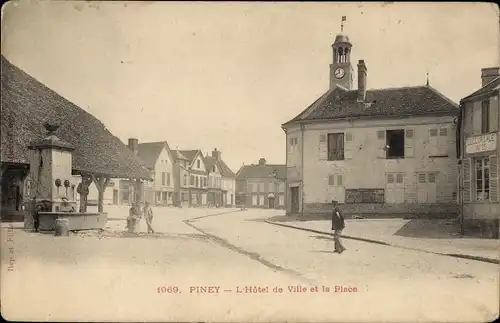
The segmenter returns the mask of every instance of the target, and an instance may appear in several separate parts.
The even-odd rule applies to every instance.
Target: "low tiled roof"
[[[47,133],[43,126],[45,122],[59,125],[56,135],[61,139],[75,146],[73,153],[73,170],[79,172],[85,172],[114,177],[151,179],[150,174],[143,162],[119,139],[111,134],[101,121],[61,96],[12,64],[2,54],[1,59],[1,161],[18,164],[29,164],[29,157],[27,145],[38,139],[43,138]]]
[[[471,94],[461,100],[462,101],[466,101],[474,98],[483,94],[485,94],[495,90],[499,90],[500,88],[500,77],[497,77],[487,84]]]
[[[145,163],[150,169],[154,168],[162,150],[166,148],[168,153],[170,151],[167,141],[161,142],[140,143],[138,146],[138,155]]]
[[[342,119],[356,117],[395,117],[429,115],[443,114],[458,115],[458,105],[453,102],[436,90],[429,86],[419,86],[415,87],[408,87],[385,89],[367,90],[365,103],[357,101],[358,90],[348,90],[341,87],[337,87],[325,93],[306,109],[296,117],[284,124],[284,125],[298,121]]]
[[[242,166],[236,175],[236,180],[243,180],[246,178],[268,178],[272,175],[275,170],[278,179],[286,179],[286,165],[275,165],[271,164],[257,165],[252,165],[246,165]]]

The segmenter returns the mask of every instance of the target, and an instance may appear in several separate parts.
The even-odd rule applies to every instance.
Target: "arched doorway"
[[[273,195],[272,193],[268,195],[268,208],[270,209],[274,209],[275,207],[275,198],[274,193]]]

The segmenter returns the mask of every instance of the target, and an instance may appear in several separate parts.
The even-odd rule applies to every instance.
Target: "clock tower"
[[[333,44],[332,43],[333,55],[333,62],[330,66],[330,90],[334,89],[337,84],[349,90],[353,89],[352,88],[354,71],[350,61],[350,57],[352,45],[349,40],[347,36],[343,34],[337,35]]]

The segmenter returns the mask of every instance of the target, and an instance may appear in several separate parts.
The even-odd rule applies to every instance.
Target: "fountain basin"
[[[39,231],[54,231],[56,226],[56,219],[68,219],[68,230],[73,231],[81,230],[100,229],[104,229],[107,222],[107,213],[73,212],[38,212],[39,218]]]

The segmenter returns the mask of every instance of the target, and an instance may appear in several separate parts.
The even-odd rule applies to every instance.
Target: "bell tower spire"
[[[344,27],[344,23],[346,20],[346,16],[342,16],[341,25],[341,33],[337,35],[333,44],[332,43],[333,57],[333,61],[330,65],[330,90],[334,89],[338,85],[350,90],[352,89],[353,77],[354,71],[350,59],[352,45],[347,35],[343,34]]]

